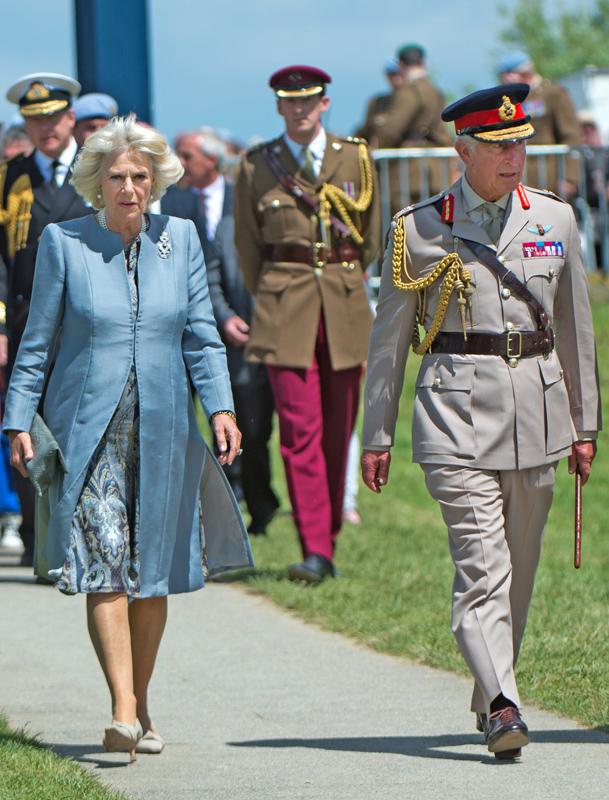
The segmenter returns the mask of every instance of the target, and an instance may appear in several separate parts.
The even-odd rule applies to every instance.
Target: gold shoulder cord
[[[394,232],[392,259],[392,278],[394,286],[402,291],[419,292],[419,302],[415,323],[412,347],[415,353],[422,355],[429,350],[440,330],[447,312],[449,301],[454,290],[458,290],[459,296],[458,300],[465,341],[467,340],[466,321],[465,317],[468,298],[472,291],[470,286],[471,274],[465,267],[457,252],[449,253],[440,261],[429,275],[419,279],[413,279],[408,272],[406,261],[405,232],[405,216],[397,220]],[[447,272],[441,284],[439,301],[430,327],[421,343],[419,325],[423,325],[425,313],[425,291],[437,281],[444,272]],[[402,272],[408,280],[402,280]]]
[[[364,240],[363,235],[357,227],[351,216],[350,212],[361,213],[368,209],[372,200],[373,190],[372,169],[370,163],[367,146],[363,144],[358,144],[358,156],[361,187],[360,194],[357,199],[351,198],[345,191],[334,185],[325,182],[319,191],[320,212],[319,212],[320,220],[327,230],[330,225],[330,215],[332,205],[348,229],[355,243],[362,246]]]
[[[31,211],[34,200],[33,192],[29,175],[25,174],[19,176],[11,186],[7,197],[6,208],[3,208],[2,200],[7,170],[7,165],[5,161],[0,167],[0,225],[4,225],[6,231],[8,255],[12,259],[16,252],[24,248],[27,242],[31,217]]]

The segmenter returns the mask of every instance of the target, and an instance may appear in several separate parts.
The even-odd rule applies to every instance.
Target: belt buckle
[[[519,331],[508,331],[506,339],[506,356],[508,360],[508,365],[513,368],[517,366],[518,360],[522,354],[522,333]],[[517,350],[513,348],[512,341],[515,337],[517,344]]]
[[[326,265],[327,263],[327,253],[326,255],[327,245],[323,242],[313,242],[313,260],[316,273],[319,274]]]

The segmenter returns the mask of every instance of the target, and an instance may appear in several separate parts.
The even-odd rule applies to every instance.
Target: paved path
[[[53,589],[34,585],[25,570],[0,566],[0,705],[14,726],[25,725],[60,752],[91,768],[101,779],[134,797],[149,800],[376,800],[471,800],[489,797],[504,800],[556,800],[578,798],[606,800],[609,792],[609,736],[530,708],[525,714],[534,736],[520,764],[498,764],[484,749],[468,711],[469,683],[460,678],[366,650],[341,637],[307,626],[262,598],[233,586],[214,584],[202,592],[171,598],[168,629],[161,649],[153,689],[157,723],[168,744],[162,756],[140,756],[136,765],[126,766],[123,754],[104,754],[99,741],[109,713],[105,686],[86,634],[83,597],[65,598]]]

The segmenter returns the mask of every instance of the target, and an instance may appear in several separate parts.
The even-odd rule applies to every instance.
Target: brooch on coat
[[[169,235],[167,231],[163,231],[160,235],[157,248],[160,257],[166,259],[172,251]]]

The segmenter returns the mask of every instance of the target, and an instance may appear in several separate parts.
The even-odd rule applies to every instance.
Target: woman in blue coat
[[[10,435],[12,464],[25,475],[24,463],[33,456],[30,429],[44,388],[43,417],[62,450],[68,470],[49,487],[45,552],[50,576],[65,593],[86,592],[89,631],[112,696],[112,724],[104,731],[106,749],[158,753],[164,745],[149,716],[147,690],[166,619],[168,594],[201,589],[211,556],[214,568],[252,562],[234,499],[196,429],[191,388],[192,383],[212,424],[222,464],[234,461],[242,438],[236,424],[224,347],[216,331],[198,236],[192,222],[145,212],[182,173],[181,165],[160,134],[129,117],[116,119],[89,138],[74,168],[72,184],[98,214],[47,227],[40,240],[29,318],[14,367],[7,399],[4,426]]]

